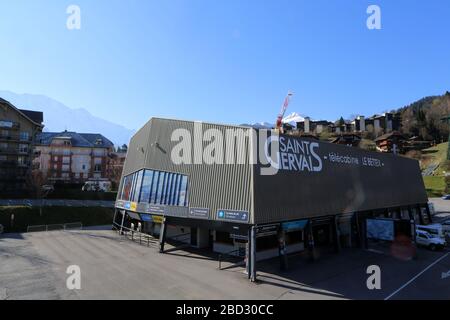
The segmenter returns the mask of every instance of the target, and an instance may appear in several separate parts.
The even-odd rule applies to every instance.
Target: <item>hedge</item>
[[[80,222],[85,226],[91,226],[112,224],[114,210],[110,208],[100,207],[43,207],[41,216],[39,207],[13,206],[7,207],[0,207],[0,222],[5,228],[4,232],[26,232],[29,225],[39,225],[60,224]],[[14,213],[14,221],[11,225],[11,217]]]

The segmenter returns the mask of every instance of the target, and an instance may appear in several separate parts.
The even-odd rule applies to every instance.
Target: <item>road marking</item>
[[[388,300],[399,292],[410,284],[414,281],[424,273],[432,267],[448,256],[450,253],[450,252],[449,252],[444,255],[431,264],[426,268],[410,280],[401,287],[394,292],[390,295],[383,300]]]

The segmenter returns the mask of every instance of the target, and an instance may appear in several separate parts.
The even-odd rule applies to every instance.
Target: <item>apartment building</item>
[[[33,154],[33,148],[36,137],[43,129],[43,113],[35,111],[23,110],[17,108],[9,102],[0,97],[0,193],[3,197],[13,196],[21,194],[28,189],[31,175],[31,165]]]
[[[36,157],[34,161],[35,168],[41,171],[45,179],[50,183],[83,183],[88,180],[107,180],[107,168],[109,161],[109,155],[114,151],[114,147],[113,143],[101,134],[81,133],[65,131],[63,132],[44,132],[39,135],[36,144]]]
[[[119,186],[122,173],[126,157],[127,152],[124,150],[119,150],[121,151],[113,152],[109,155],[109,159],[107,167],[107,175],[108,179],[112,182],[112,186],[113,190],[116,190]]]
[[[371,132],[376,138],[386,133],[400,130],[401,122],[401,118],[399,113],[384,113],[381,115],[377,115],[367,118],[363,116],[359,116],[351,121],[344,121],[344,123],[335,123],[323,120],[317,121],[312,120],[308,117],[305,117],[304,121],[297,123],[297,128],[292,128],[304,133],[320,134],[325,131],[339,135],[345,133],[350,133],[359,132],[357,133]]]

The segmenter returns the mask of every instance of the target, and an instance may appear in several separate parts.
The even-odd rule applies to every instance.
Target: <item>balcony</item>
[[[0,120],[0,129],[5,129],[16,130],[20,129],[20,123],[10,121]]]
[[[29,161],[20,162],[16,160],[0,160],[0,167],[27,167],[31,166],[31,162]]]
[[[27,155],[29,154],[29,150],[27,150],[16,148],[4,148],[0,147],[0,154],[7,155]]]
[[[7,135],[0,135],[0,141],[4,141],[11,142],[9,141],[16,142],[27,143],[31,143],[32,141],[32,137],[24,138],[19,135],[16,135],[11,134]]]
[[[71,156],[72,154],[72,152],[68,150],[62,151],[57,151],[53,150],[49,152],[49,155],[54,156]]]

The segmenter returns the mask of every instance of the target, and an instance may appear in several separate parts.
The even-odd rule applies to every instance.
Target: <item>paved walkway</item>
[[[323,254],[318,262],[312,263],[300,255],[289,257],[290,271],[280,273],[276,259],[258,263],[258,284],[249,283],[241,266],[220,271],[214,255],[201,255],[193,251],[175,251],[165,254],[159,254],[156,247],[141,246],[123,238],[113,231],[98,228],[93,230],[73,231],[60,231],[26,234],[11,234],[0,237],[0,299],[263,299],[384,299],[402,288],[393,298],[427,298],[450,299],[450,277],[442,279],[441,275],[450,270],[450,258],[446,252],[421,251],[419,260],[411,261],[398,260],[386,255],[354,249],[346,250],[339,254]],[[366,286],[366,268],[372,264],[380,265],[382,272],[382,290],[369,291]],[[81,268],[82,290],[72,292],[66,288],[66,268],[71,265],[77,265]],[[411,279],[415,280],[404,287]],[[429,267],[424,273],[419,273]]]

